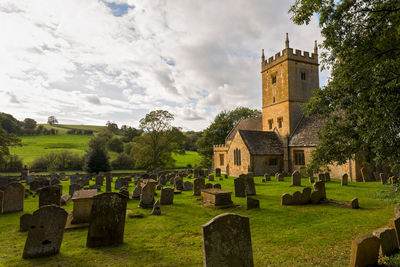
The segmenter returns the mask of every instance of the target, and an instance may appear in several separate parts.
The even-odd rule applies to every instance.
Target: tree
[[[55,116],[49,116],[48,119],[48,124],[53,125],[58,123],[58,121]]]
[[[161,167],[173,167],[174,163],[174,159],[172,157],[172,152],[179,152],[182,145],[185,139],[185,137],[179,128],[171,126],[171,122],[175,117],[167,111],[161,110],[155,110],[157,111],[152,111],[140,120],[140,127],[144,132],[143,136],[138,136],[133,139],[134,143],[131,152],[135,162],[135,166],[148,167],[154,168]]]
[[[21,141],[16,135],[8,133],[3,129],[0,124],[0,168],[4,167],[7,163],[9,159],[10,154],[9,149],[10,146],[14,146],[21,145]]]
[[[370,0],[348,1],[314,0],[297,0],[290,10],[293,15],[292,20],[298,24],[309,23],[313,14],[318,13],[319,23],[324,40],[321,46],[327,51],[322,56],[323,67],[331,69],[331,77],[327,85],[314,91],[314,95],[305,106],[307,115],[314,114],[327,122],[319,134],[319,144],[313,152],[310,168],[316,169],[322,166],[336,162],[343,163],[351,157],[362,155],[367,162],[378,164],[388,162],[398,170],[400,165],[400,98],[400,8],[398,0]]]
[[[142,135],[143,131],[144,130],[134,128],[126,125],[122,125],[120,130],[122,133],[123,137],[123,141],[127,143],[132,141],[134,137]]]
[[[110,171],[110,167],[109,156],[105,147],[106,141],[103,137],[95,137],[90,140],[88,145],[89,147],[88,151],[85,157],[85,168],[87,172],[94,173],[105,172]]]
[[[118,127],[118,125],[114,122],[107,121],[106,125],[107,129],[111,131],[112,133],[117,134],[119,130]]]
[[[211,164],[213,153],[213,145],[225,143],[225,139],[228,134],[237,123],[241,120],[248,118],[261,116],[261,111],[254,109],[253,110],[245,107],[239,107],[231,111],[223,111],[218,114],[213,121],[210,126],[205,129],[202,136],[198,139],[197,144],[198,151],[202,156],[203,160],[202,165],[206,166],[210,166]]]
[[[4,113],[0,113],[0,126],[8,133],[14,134],[16,135],[20,135],[23,133],[22,126],[23,123],[19,121],[10,114]]]
[[[116,136],[112,137],[107,143],[107,146],[108,150],[113,152],[120,153],[122,152],[124,148],[123,145],[124,145],[120,138]]]
[[[29,118],[25,118],[24,121],[24,127],[25,129],[34,130],[36,128],[37,124],[37,122],[33,119]]]

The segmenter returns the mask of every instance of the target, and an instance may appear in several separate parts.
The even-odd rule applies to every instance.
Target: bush
[[[8,172],[20,172],[23,168],[23,166],[22,159],[21,159],[16,155],[10,155],[4,165],[2,169],[3,171]]]
[[[117,158],[111,162],[111,165],[113,169],[123,169],[125,170],[134,168],[134,164],[133,159],[132,157],[125,153],[121,153],[119,154],[118,154]]]
[[[132,149],[134,145],[134,143],[132,142],[128,142],[130,143],[124,143],[124,153],[128,154],[129,156],[131,153]]]
[[[105,147],[106,141],[104,137],[93,137],[89,142],[89,149],[86,155],[85,156],[85,170],[89,172],[90,173],[107,172],[111,170],[111,168],[109,160],[109,156],[107,152]]]
[[[114,152],[121,153],[124,149],[124,145],[121,139],[115,136],[114,135],[107,143],[107,149]]]
[[[73,153],[68,151],[65,151],[60,153],[50,153],[36,159],[35,159],[31,165],[31,169],[38,171],[46,171],[50,172],[55,171],[78,170],[83,170],[83,161],[82,157],[78,154]]]

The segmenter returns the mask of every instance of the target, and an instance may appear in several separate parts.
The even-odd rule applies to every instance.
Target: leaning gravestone
[[[93,197],[93,201],[91,211],[89,227],[86,246],[89,247],[95,247],[113,245],[119,244],[123,242],[124,229],[127,203],[127,198],[119,193],[104,193]]]
[[[139,207],[144,208],[153,208],[154,203],[154,199],[155,187],[150,184],[151,183],[146,183],[142,189],[141,192],[140,196],[140,200]]]
[[[341,181],[341,185],[343,186],[348,185],[348,174],[346,173],[344,174],[343,175]]]
[[[41,207],[33,213],[31,223],[28,232],[28,236],[24,247],[23,258],[31,258],[47,256],[58,254],[60,249],[63,237],[64,229],[68,215],[66,211],[63,209],[54,205],[50,205]]]
[[[160,198],[160,204],[163,205],[172,205],[173,203],[174,193],[174,189],[172,188],[170,188],[166,187],[168,188],[163,188],[161,189]]]
[[[61,206],[61,190],[59,186],[49,186],[42,188],[39,192],[39,208],[43,206],[50,205],[54,205]]]
[[[359,236],[359,237],[352,241],[351,250],[350,267],[370,266],[374,266],[377,264],[378,260],[380,243],[379,238],[370,234]]]
[[[246,190],[245,179],[243,178],[236,178],[235,180],[234,178],[235,195],[235,197],[245,197],[246,195]]]
[[[202,195],[201,194],[201,190],[204,189],[205,189],[205,179],[201,178],[196,178],[195,180],[194,178],[193,195],[198,196]]]
[[[249,219],[248,217],[230,213],[226,213],[217,216],[203,226],[202,225],[203,246],[203,254],[204,266],[211,267],[232,266],[234,267],[239,266],[254,267],[251,238]]]
[[[3,193],[3,201],[0,200],[2,203],[3,209],[2,207],[2,212],[5,213],[11,212],[22,211],[24,207],[25,187],[20,183],[16,182],[12,182],[5,186]],[[1,210],[1,202],[0,204],[0,212]]]
[[[20,232],[24,232],[28,231],[32,223],[33,214],[22,214],[24,215],[20,216]]]
[[[301,186],[301,176],[300,172],[296,170],[296,171],[293,172],[291,179],[291,186]]]
[[[154,204],[153,206],[152,215],[161,215],[161,211],[160,202],[158,199]]]

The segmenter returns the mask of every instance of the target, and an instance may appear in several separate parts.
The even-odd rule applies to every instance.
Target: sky
[[[139,120],[152,110],[161,109],[171,112],[175,117],[173,124],[187,130],[201,130],[207,127],[219,112],[242,106],[261,110],[261,49],[265,50],[266,59],[284,48],[285,34],[289,33],[290,47],[312,52],[315,39],[321,44],[322,38],[316,17],[308,25],[296,26],[290,19],[289,8],[294,1],[278,0],[150,0],[63,0],[1,0],[0,6],[0,112],[10,113],[18,119],[32,118],[41,123],[47,122],[47,118],[53,114],[61,124],[81,124],[104,125],[107,121],[138,127]],[[320,85],[325,85],[328,74],[323,72],[320,76]]]

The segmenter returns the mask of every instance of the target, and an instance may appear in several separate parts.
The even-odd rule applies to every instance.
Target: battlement
[[[262,69],[261,73],[276,65],[286,60],[291,60],[312,64],[318,65],[318,54],[312,52],[310,57],[310,52],[304,51],[303,51],[296,49],[295,51],[291,48],[286,48],[280,52],[276,53],[272,58],[272,56],[262,62]]]
[[[228,149],[228,148],[229,147],[224,144],[218,144],[213,146],[215,152],[216,151],[224,151]]]

